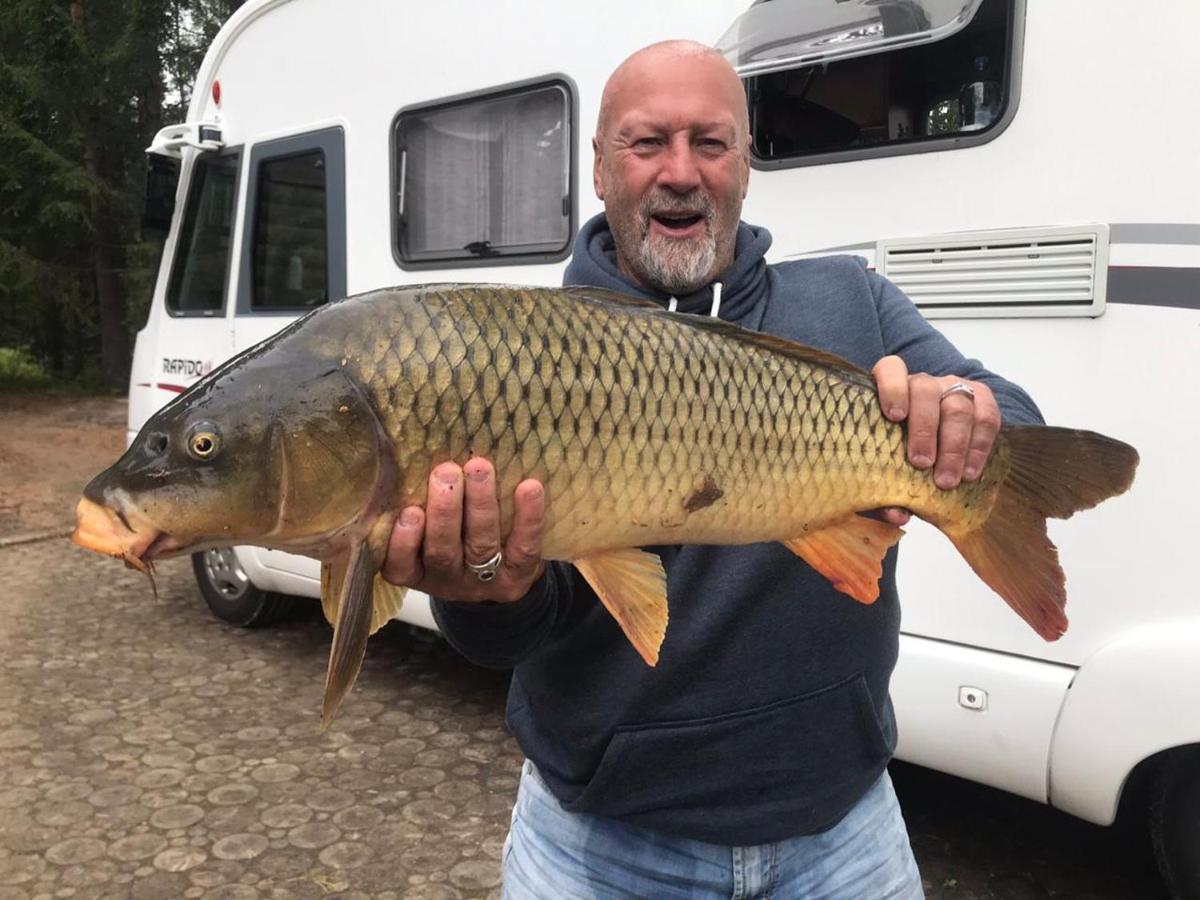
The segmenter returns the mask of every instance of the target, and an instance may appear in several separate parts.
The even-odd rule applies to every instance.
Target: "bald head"
[[[601,142],[608,134],[613,124],[630,103],[644,97],[648,86],[663,83],[665,78],[687,78],[693,74],[701,76],[710,90],[709,95],[713,100],[724,103],[737,126],[740,140],[748,140],[748,113],[744,89],[735,71],[719,51],[698,42],[686,40],[669,40],[650,45],[635,52],[619,65],[608,80],[602,94],[595,138]]]
[[[650,46],[633,54],[618,67],[605,85],[593,148],[595,152],[593,172],[595,191],[604,204],[620,270],[630,279],[673,295],[692,292],[709,283],[734,261],[738,221],[749,178],[749,133],[746,97],[738,76],[722,56],[711,48],[689,41],[669,41]]]

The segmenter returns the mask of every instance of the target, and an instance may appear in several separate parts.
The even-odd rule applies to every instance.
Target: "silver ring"
[[[498,550],[490,559],[481,564],[476,564],[468,562],[465,563],[466,567],[474,573],[480,582],[489,582],[494,579],[502,563],[502,552]]]
[[[959,382],[952,385],[943,392],[940,399],[944,400],[947,397],[953,394],[963,394],[974,403],[975,397],[975,392],[970,386],[962,382]]]

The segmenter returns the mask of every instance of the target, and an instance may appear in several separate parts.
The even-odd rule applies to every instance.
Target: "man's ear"
[[[601,171],[602,161],[602,151],[598,139],[593,136],[592,143],[594,157],[593,166],[593,176],[594,190],[598,199],[604,201],[604,193],[602,183]]]
[[[747,140],[742,153],[741,164],[741,196],[744,201],[748,193],[748,185],[751,168],[750,159],[750,149],[749,140]]]

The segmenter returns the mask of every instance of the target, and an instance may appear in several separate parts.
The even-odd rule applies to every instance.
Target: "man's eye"
[[[639,148],[652,149],[662,145],[662,139],[657,137],[644,137],[635,140],[634,145]]]
[[[717,152],[725,150],[726,146],[725,142],[719,139],[711,138],[703,138],[698,142],[700,147],[706,150]]]

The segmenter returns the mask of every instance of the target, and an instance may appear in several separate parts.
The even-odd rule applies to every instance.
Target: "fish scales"
[[[397,614],[405,592],[379,579],[393,525],[404,506],[425,504],[429,472],[437,463],[487,456],[496,466],[502,533],[512,525],[514,488],[528,476],[542,481],[548,492],[543,554],[572,561],[648,665],[656,665],[667,627],[666,576],[659,557],[637,548],[659,544],[781,542],[844,593],[865,604],[878,597],[883,557],[902,535],[895,526],[857,514],[881,506],[905,506],[943,531],[979,576],[1044,638],[1054,640],[1066,630],[1064,575],[1046,531],[1046,517],[1066,518],[1129,488],[1139,459],[1133,447],[1092,432],[1036,426],[1004,426],[980,479],[945,492],[905,460],[904,428],[883,417],[870,375],[829,354],[723,323],[681,315],[603,290],[434,285],[381,290],[322,307],[222,365],[151,417],[120,460],[88,483],[77,510],[75,542],[148,572],[154,559],[215,545],[256,544],[320,558],[323,609],[334,628],[321,716],[326,728],[357,677],[369,635]]]
[[[423,504],[429,468],[445,459],[492,458],[497,471],[504,531],[512,519],[511,492],[521,480],[531,477],[544,481],[549,499],[544,552],[551,558],[571,559],[591,551],[629,544],[747,542],[804,533],[844,510],[935,497],[928,475],[905,465],[902,428],[882,417],[872,387],[754,345],[697,328],[684,318],[600,301],[566,304],[557,290],[411,290],[402,303],[385,294],[362,299],[375,305],[342,347],[354,375],[365,385],[396,446],[396,463],[405,503]]]

